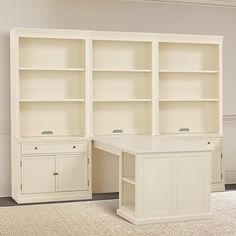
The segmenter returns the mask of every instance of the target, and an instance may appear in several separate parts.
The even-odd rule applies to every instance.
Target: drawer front
[[[87,143],[85,142],[75,142],[73,143],[23,143],[22,146],[22,154],[33,154],[54,153],[87,153]]]
[[[204,146],[206,146],[204,145],[209,146],[215,149],[221,149],[222,147],[221,143],[221,139],[213,139],[208,138],[204,139],[193,139],[193,142],[200,145]]]
[[[188,141],[189,143],[189,141],[201,146],[208,146],[213,148],[214,149],[221,149],[222,147],[221,140],[223,139],[217,138],[195,138],[189,137],[187,138],[176,138],[176,139],[184,141]]]

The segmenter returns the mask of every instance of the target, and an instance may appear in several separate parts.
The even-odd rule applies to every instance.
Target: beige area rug
[[[212,216],[206,220],[172,223],[165,223],[135,226],[116,215],[116,210],[118,206],[118,200],[114,200],[90,202],[77,202],[54,204],[20,206],[12,207],[6,207],[0,208],[0,235],[12,235],[16,236],[27,235],[33,236],[41,235],[48,236],[59,235],[63,236],[72,235],[89,235],[93,236],[120,235],[133,235],[137,236],[141,235],[182,236],[203,236],[207,235],[220,236],[232,236],[236,235],[236,190],[231,192],[217,193],[212,193]]]

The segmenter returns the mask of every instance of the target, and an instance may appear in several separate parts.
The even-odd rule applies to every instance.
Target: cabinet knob
[[[206,143],[211,144],[211,142],[209,141]]]
[[[54,176],[58,175],[57,171],[56,173],[53,173]]]
[[[37,147],[33,148],[36,150],[39,148]]]
[[[75,147],[77,146],[73,146],[73,149],[77,148]]]

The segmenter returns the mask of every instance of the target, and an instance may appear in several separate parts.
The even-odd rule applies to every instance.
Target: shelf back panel
[[[93,98],[96,99],[151,99],[151,75],[148,73],[129,73],[117,72],[119,73],[113,72],[97,72],[93,74]]]
[[[103,135],[114,134],[113,130],[121,130],[125,134],[151,134],[151,117],[152,119],[151,110],[151,103],[141,102],[101,102],[93,104],[94,108],[93,110],[94,114],[93,116],[94,120],[93,119],[94,125],[94,135]]]
[[[20,99],[37,99],[41,100],[54,99],[83,99],[85,96],[85,84],[84,73],[82,72],[50,71],[20,71]]]
[[[85,64],[85,40],[60,39],[56,39],[34,38],[20,38],[19,43],[19,52],[20,62],[19,60],[20,67],[33,68],[83,68]]]
[[[218,74],[188,73],[160,73],[159,80],[159,95],[161,99],[215,99],[219,98],[219,86]]]
[[[96,69],[151,69],[151,60],[152,56],[151,49],[151,43],[143,42],[116,41],[93,41],[93,68]]]
[[[219,70],[219,56],[218,54],[219,50],[218,45],[212,44],[196,44],[184,43],[186,44],[180,43],[159,43],[159,64],[160,70],[181,70],[186,71],[197,70],[201,71],[202,70]]]
[[[159,102],[159,116],[160,114],[159,120],[160,134],[173,133],[181,133],[180,129],[184,128],[185,129],[189,129],[189,133],[217,133],[219,130],[219,117],[218,112],[219,102]]]
[[[58,136],[61,135],[76,135],[81,136],[85,134],[85,108],[83,103],[77,102],[29,102],[20,104],[20,136],[42,136],[42,131],[52,131],[54,135]]]

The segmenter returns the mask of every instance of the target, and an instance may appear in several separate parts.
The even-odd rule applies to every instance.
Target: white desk
[[[121,135],[119,136],[97,136],[93,138],[93,147],[119,156],[119,207],[117,214],[129,221],[135,224],[157,223],[163,221],[171,221],[208,218],[210,211],[211,161],[212,153],[212,149],[206,146],[193,145],[190,141],[177,141],[173,139],[159,136],[135,135]]]

